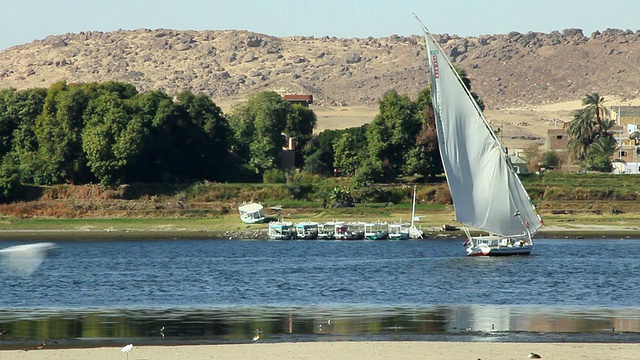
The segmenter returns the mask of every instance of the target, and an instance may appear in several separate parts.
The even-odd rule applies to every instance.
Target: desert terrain
[[[582,107],[580,100],[543,105],[498,109],[486,109],[484,113],[487,119],[497,128],[502,128],[501,140],[505,146],[511,149],[524,149],[531,146],[536,146],[543,151],[548,129],[561,128],[566,123],[572,120],[574,111]],[[316,114],[318,121],[316,129],[318,133],[328,129],[341,129],[359,126],[371,122],[378,113],[378,106],[325,106],[311,105],[310,107]],[[606,100],[605,105],[612,106],[636,106],[640,105],[640,98],[624,101],[614,96],[604,95]],[[225,112],[229,112],[237,101],[227,101],[223,100],[216,102]]]
[[[53,35],[29,43],[0,50],[0,89],[46,87],[58,81],[75,82],[119,81],[134,84],[139,91],[160,90],[172,95],[184,90],[209,95],[226,113],[237,102],[256,92],[269,90],[281,93],[310,94],[314,97],[313,109],[318,116],[318,131],[355,126],[371,121],[377,112],[377,103],[389,89],[413,98],[427,85],[427,61],[422,36],[403,37],[395,35],[379,38],[349,38],[292,36],[278,37],[249,31],[229,30],[184,31],[168,29],[139,29],[108,32],[91,31]],[[640,31],[607,29],[586,35],[579,29],[565,29],[546,34],[536,32],[483,35],[476,37],[460,37],[454,34],[435,34],[436,39],[454,65],[463,69],[471,80],[472,88],[486,104],[486,116],[496,127],[502,127],[502,140],[509,148],[523,148],[531,144],[542,145],[548,129],[570,120],[572,111],[580,107],[580,100],[586,93],[597,92],[605,97],[609,106],[638,104],[640,97],[640,54],[637,50],[640,43]]]

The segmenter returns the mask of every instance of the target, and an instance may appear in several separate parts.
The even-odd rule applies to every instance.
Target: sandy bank
[[[135,346],[127,357],[132,360],[140,359],[169,360],[179,359],[183,360],[194,359],[306,359],[310,360],[343,359],[422,359],[445,360],[466,359],[499,360],[528,359],[528,355],[533,351],[544,359],[582,360],[589,359],[603,359],[634,360],[640,358],[640,349],[637,344],[591,343],[498,343],[464,342],[397,342],[381,341],[379,342],[331,342],[309,343],[262,343],[223,345],[181,346]],[[100,360],[127,359],[126,355],[118,348],[54,349],[30,350],[32,351],[10,350],[0,351],[0,358],[8,360],[21,359],[29,360],[48,359],[83,360],[87,359]]]

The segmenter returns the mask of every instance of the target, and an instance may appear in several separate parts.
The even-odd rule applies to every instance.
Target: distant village
[[[640,164],[638,161],[640,157],[640,133],[638,129],[640,124],[640,106],[614,106],[609,108],[611,119],[615,120],[616,124],[611,130],[618,144],[618,148],[612,157],[613,167],[613,173],[618,174],[640,174]],[[562,164],[560,170],[569,171],[573,171],[579,169],[579,165],[572,165],[569,158],[568,145],[569,138],[563,121],[557,120],[554,128],[548,130],[545,146],[545,151],[554,151],[558,156]],[[509,153],[511,160],[516,172],[525,174],[529,172],[528,163],[523,157],[524,149],[509,149]]]

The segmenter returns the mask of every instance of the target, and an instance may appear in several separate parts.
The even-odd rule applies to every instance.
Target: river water
[[[25,278],[2,267],[0,274],[0,348],[23,347],[46,339],[53,346],[95,346],[131,342],[153,344],[250,342],[257,332],[263,341],[371,340],[556,341],[601,341],[640,342],[640,241],[619,239],[560,240],[538,239],[530,256],[467,258],[461,240],[380,241],[153,240],[137,241],[77,241],[62,242],[35,273]],[[19,243],[2,241],[0,249]]]

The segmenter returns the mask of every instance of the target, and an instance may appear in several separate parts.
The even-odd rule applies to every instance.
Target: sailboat
[[[507,153],[484,116],[479,106],[445,54],[426,27],[422,25],[424,32],[430,70],[432,104],[434,111],[439,149],[452,198],[457,222],[487,232],[489,235],[471,236],[468,228],[464,228],[467,238],[464,244],[468,256],[520,255],[530,254],[533,249],[533,236],[543,225],[543,221],[514,170]]]
[[[412,208],[411,223],[403,223],[402,221],[388,225],[389,233],[388,237],[392,240],[419,239],[423,239],[424,233],[421,229],[418,229],[415,225],[415,221],[419,221],[419,217],[415,215],[416,199],[416,189],[415,185],[413,191]]]

